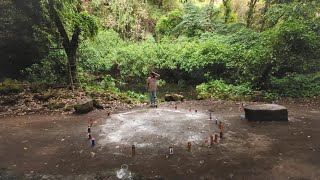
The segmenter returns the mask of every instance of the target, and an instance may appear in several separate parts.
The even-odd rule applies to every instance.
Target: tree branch
[[[61,36],[62,36],[63,42],[62,44],[65,49],[68,49],[70,45],[70,41],[66,31],[60,17],[58,12],[57,11],[54,6],[54,0],[49,0],[49,11],[51,15],[52,16],[56,26],[57,26],[57,28]]]
[[[80,27],[78,26],[76,26],[74,31],[72,37],[70,44],[71,47],[77,49],[77,48],[79,44],[79,38],[81,31]]]

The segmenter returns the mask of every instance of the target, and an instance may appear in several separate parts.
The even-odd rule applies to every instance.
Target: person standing
[[[156,106],[156,99],[157,83],[157,78],[161,77],[160,76],[160,75],[153,71],[152,71],[149,76],[147,80],[147,87],[150,94],[150,106],[152,107]]]

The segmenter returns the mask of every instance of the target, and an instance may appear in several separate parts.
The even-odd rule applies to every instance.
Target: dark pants
[[[156,103],[156,91],[150,91],[150,103],[151,105],[155,105]]]

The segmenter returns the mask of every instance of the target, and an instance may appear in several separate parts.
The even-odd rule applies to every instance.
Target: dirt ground
[[[28,115],[16,117],[5,117],[0,119],[0,179],[73,179],[77,180],[88,179],[118,179],[121,175],[120,167],[124,164],[128,165],[128,172],[132,179],[249,179],[255,180],[263,179],[287,179],[298,180],[307,179],[316,180],[320,179],[320,108],[319,103],[311,104],[307,102],[281,101],[277,103],[288,108],[289,116],[289,122],[249,122],[245,120],[241,120],[240,115],[244,114],[243,110],[239,110],[239,104],[229,101],[208,101],[188,101],[180,103],[161,103],[157,109],[145,106],[137,108],[112,112],[111,116],[107,116],[107,110],[95,111],[85,115],[69,115],[56,113]],[[216,119],[225,123],[225,128],[224,138],[211,146],[206,140],[211,135],[218,132],[218,127],[214,124]],[[94,121],[91,132],[96,141],[96,145],[92,148],[87,136],[88,123],[90,119]],[[187,151],[187,142],[192,143],[191,152]],[[131,145],[135,145],[135,156],[132,156]],[[169,156],[169,147],[173,147],[173,154]],[[211,111],[213,120],[208,119]],[[253,101],[245,105],[254,104]],[[173,108],[177,104],[177,109]]]

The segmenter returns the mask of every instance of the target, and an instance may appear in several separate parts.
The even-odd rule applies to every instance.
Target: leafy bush
[[[67,59],[65,52],[62,50],[55,50],[51,52],[50,52],[47,57],[42,60],[41,63],[34,64],[30,67],[22,71],[28,81],[46,84],[55,84],[59,83],[66,84],[67,81],[68,83],[67,74],[67,65],[66,67],[67,61],[66,63]]]
[[[157,82],[157,86],[160,87],[165,86],[166,85],[166,81],[165,80],[159,79]]]
[[[138,100],[140,102],[147,102],[147,97],[145,95],[137,93],[133,91],[130,91],[130,90],[126,92],[126,95],[131,98]]]
[[[223,80],[214,80],[207,83],[203,83],[197,86],[196,85],[196,89],[199,94],[198,98],[201,99],[213,98],[216,99],[229,99],[234,100],[247,99],[251,96],[252,90],[249,84],[237,85],[226,84]]]
[[[89,84],[83,84],[83,88],[87,90],[101,91],[105,91],[107,90],[115,92],[120,92],[120,90],[116,87],[116,83],[114,78],[113,77],[109,75],[105,75],[102,79],[102,81],[98,84],[91,83]]]
[[[166,15],[162,16],[158,21],[156,26],[156,30],[159,34],[166,35],[171,35],[173,31],[173,30],[182,20],[183,12],[177,9],[170,12]]]
[[[185,35],[189,37],[197,36],[202,34],[203,32],[207,31],[211,31],[213,23],[218,15],[219,15],[220,11],[209,5],[202,8],[196,6],[191,3],[187,3],[184,7],[184,16],[183,14],[182,20],[173,30],[177,36],[181,35]]]
[[[109,71],[114,64],[118,62],[116,59],[111,57],[113,51],[117,49],[119,47],[123,47],[124,43],[119,36],[119,34],[114,31],[100,31],[94,39],[88,39],[81,43],[80,48],[78,53],[79,57],[79,66],[84,70],[87,72],[96,73]]]
[[[272,79],[272,89],[277,92],[281,95],[283,96],[294,97],[305,97],[320,96],[320,73],[315,73],[317,74],[302,75],[300,74],[287,76],[283,78],[279,79],[275,78]]]
[[[116,87],[115,80],[112,76],[108,75],[104,76],[104,77],[100,85],[106,90],[118,91],[120,90]]]

